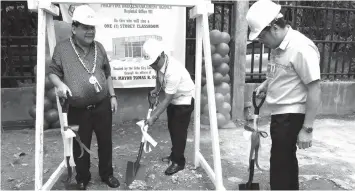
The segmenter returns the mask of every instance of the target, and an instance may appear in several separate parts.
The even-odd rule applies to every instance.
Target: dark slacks
[[[176,163],[179,165],[185,165],[185,160],[184,153],[186,145],[188,127],[190,122],[191,116],[191,114],[194,109],[194,100],[192,97],[191,104],[192,105],[176,105],[170,104],[167,109],[168,125],[168,127],[171,139],[172,145],[170,157],[171,157],[171,161]]]
[[[95,132],[97,139],[98,146],[99,164],[99,174],[102,179],[106,179],[109,176],[113,174],[112,161],[112,115],[110,99],[109,97],[98,104],[93,109],[81,108],[69,107],[68,116],[68,125],[79,125],[78,133],[82,142],[90,149],[90,146],[93,132]],[[88,182],[91,177],[90,170],[89,172],[90,164],[90,156],[84,149],[84,155],[80,158],[79,158],[81,150],[79,145],[75,139],[73,142],[73,152],[74,158],[76,165],[76,178],[77,182]]]
[[[272,142],[270,164],[270,182],[271,190],[299,190],[299,176],[298,162],[296,154],[297,148],[296,144],[298,135],[303,125],[305,114],[281,114],[277,115],[271,115],[271,121],[270,130]]]

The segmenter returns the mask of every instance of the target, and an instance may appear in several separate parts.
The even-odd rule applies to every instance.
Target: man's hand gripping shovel
[[[67,118],[69,107],[68,99],[64,98],[59,98],[57,97],[61,106],[63,124],[61,126],[61,132],[63,140],[64,148],[64,156],[66,160],[66,164],[65,165],[67,168],[68,173],[68,177],[64,180],[62,181],[65,183],[66,187],[68,187],[71,181],[72,173],[72,169],[75,165],[74,159],[73,156],[73,138],[75,137],[76,141],[77,141],[81,148],[81,153],[79,157],[80,158],[84,155],[84,150],[90,154],[95,156],[95,153],[88,149],[81,141],[79,136],[77,132],[79,130],[79,126],[78,125],[70,126],[68,124],[68,118]]]
[[[260,136],[264,138],[265,138],[269,135],[264,131],[259,131],[258,128],[258,122],[260,109],[265,100],[265,95],[259,96],[262,97],[261,100],[258,105],[256,102],[257,96],[256,97],[256,92],[254,90],[252,100],[254,108],[253,128],[247,125],[244,127],[245,131],[243,134],[248,137],[250,137],[251,143],[250,153],[249,158],[249,178],[247,183],[245,184],[239,184],[239,190],[259,190],[260,188],[259,183],[252,183],[254,174],[254,163],[260,171],[266,171],[260,167],[258,163],[258,153],[260,146]]]
[[[150,153],[151,149],[150,145],[156,146],[157,142],[147,133],[148,129],[148,125],[146,123],[145,125],[145,120],[140,120],[142,121],[137,122],[137,124],[141,129],[142,135],[142,139],[140,145],[138,154],[137,158],[135,162],[129,161],[127,163],[126,174],[126,178],[125,182],[127,187],[137,178],[141,176],[138,175],[144,175],[144,171],[145,167],[144,165],[140,165],[140,161],[142,154],[143,148],[145,152],[146,153]],[[158,104],[158,96],[152,97],[149,92],[148,95],[149,107],[147,115],[147,119],[149,119],[152,111],[155,109]]]

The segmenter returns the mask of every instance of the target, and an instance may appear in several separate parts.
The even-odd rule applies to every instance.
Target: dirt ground
[[[135,161],[142,133],[133,121],[122,124],[114,124],[113,129],[113,154],[114,174],[121,182],[120,189],[157,190],[206,190],[215,189],[204,170],[200,168],[194,169],[193,162],[193,151],[194,144],[192,123],[189,132],[186,151],[187,164],[186,169],[172,176],[165,176],[164,172],[168,165],[159,159],[169,153],[171,144],[166,122],[158,122],[151,128],[149,133],[159,144],[149,153],[143,153],[141,163],[147,167],[144,176],[130,188],[125,187],[124,182],[127,161]],[[348,116],[344,117],[329,117],[318,119],[315,124],[315,129],[313,147],[306,150],[298,151],[298,156],[300,168],[300,189],[323,190],[350,190],[355,189],[355,140],[353,136],[355,132],[355,116]],[[8,130],[3,132],[1,136],[1,190],[34,190],[35,154],[35,132],[32,128],[26,130]],[[238,129],[219,129],[219,135],[222,161],[222,170],[224,185],[227,190],[238,190],[238,184],[246,182],[248,177],[247,166],[248,141],[243,138],[243,132],[239,123]],[[49,130],[44,133],[44,163],[43,182],[45,183],[49,177],[55,170],[63,159],[62,141],[60,132],[56,130]],[[213,168],[211,138],[209,129],[201,129],[201,152]],[[93,190],[110,190],[110,188],[100,181],[98,174],[98,159],[93,157],[91,168],[92,179],[89,184],[88,189]],[[260,163],[263,168],[269,168],[269,154],[271,141],[270,137],[261,140],[262,148],[260,152]],[[254,180],[261,184],[261,189],[269,190],[269,173],[256,170]],[[264,119],[259,127],[268,132],[269,119]],[[58,181],[52,189],[59,190],[65,190],[62,182]],[[93,135],[92,150],[97,152],[96,139]],[[66,177],[64,173],[61,179]],[[76,183],[73,178],[72,184]]]

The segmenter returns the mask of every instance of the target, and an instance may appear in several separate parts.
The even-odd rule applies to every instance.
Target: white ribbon
[[[144,142],[144,152],[147,153],[151,152],[151,148],[149,144],[148,147],[148,152],[147,149],[147,143],[149,143],[155,147],[156,147],[157,143],[147,132],[148,128],[148,125],[144,125],[145,123],[145,121],[143,120],[140,121],[136,123],[140,128],[142,133],[142,142]]]
[[[150,145],[152,145],[154,146],[152,147],[156,147],[157,143],[147,132],[148,130],[148,125],[145,125],[145,120],[142,120],[136,123],[140,128],[142,133],[142,142],[144,142],[144,152],[147,153],[151,152],[151,148]],[[151,118],[150,117],[150,113],[152,112],[152,109],[150,109],[148,110],[147,119]],[[149,146],[148,143],[150,144]],[[147,149],[148,146],[148,151]]]
[[[70,166],[72,167],[76,166],[73,155],[73,137],[75,137],[76,136],[74,132],[70,129],[69,128],[65,131],[62,131],[62,135],[64,147],[64,159],[66,159],[66,157],[70,156],[69,163]],[[67,167],[67,163],[65,163],[65,167]]]

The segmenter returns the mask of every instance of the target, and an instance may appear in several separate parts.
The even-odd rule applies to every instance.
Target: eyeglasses
[[[272,26],[266,26],[260,33],[256,39],[254,40],[259,40],[264,38],[267,32],[270,31],[271,27]]]

